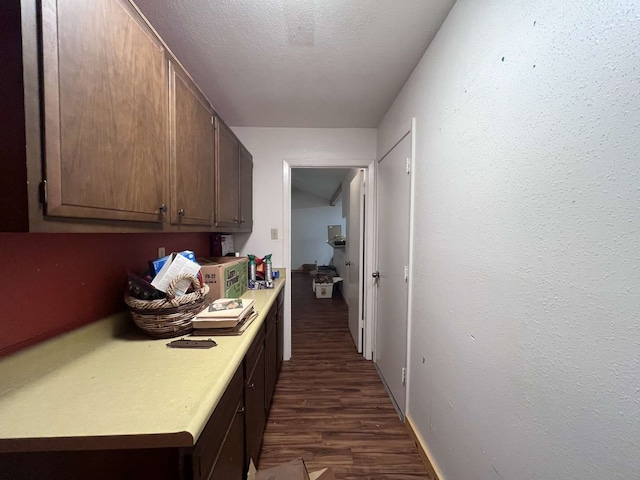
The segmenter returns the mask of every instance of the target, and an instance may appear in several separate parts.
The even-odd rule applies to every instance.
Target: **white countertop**
[[[234,374],[284,284],[284,278],[280,278],[273,289],[247,291],[242,298],[254,298],[259,316],[242,336],[213,337],[218,345],[210,349],[167,348],[166,344],[175,339],[152,339],[136,329],[129,317],[121,315],[106,319],[0,360],[0,452],[15,451],[169,447],[186,447],[194,445]]]

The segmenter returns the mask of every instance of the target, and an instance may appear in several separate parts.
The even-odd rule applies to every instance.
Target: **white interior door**
[[[379,371],[399,411],[404,415],[406,394],[405,381],[407,350],[408,306],[408,279],[411,184],[409,170],[411,151],[411,135],[407,135],[379,162],[377,203],[378,219],[377,225],[378,241],[376,327],[374,356]]]
[[[347,293],[347,298],[349,322],[349,328],[358,352],[362,354],[363,344],[363,284],[363,227],[364,215],[363,186],[364,171],[359,171],[350,182],[349,191],[349,211],[347,223],[347,235],[346,248],[347,268],[348,278],[343,280],[348,284]]]

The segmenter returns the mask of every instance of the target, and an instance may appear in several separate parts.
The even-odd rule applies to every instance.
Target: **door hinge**
[[[409,157],[407,157],[406,162],[406,173],[409,174],[411,173],[411,162]]]
[[[401,372],[401,376],[402,384],[405,385],[406,383],[406,369],[407,368],[403,367]]]
[[[47,204],[48,200],[48,191],[47,182],[48,181],[44,180],[40,183],[39,188],[39,198],[41,203],[45,205]]]
[[[404,268],[404,281],[407,282],[408,280],[408,266],[405,265]]]

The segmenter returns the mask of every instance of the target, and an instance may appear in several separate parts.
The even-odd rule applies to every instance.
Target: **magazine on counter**
[[[221,298],[212,302],[203,310],[195,316],[199,318],[238,318],[243,317],[253,306],[256,300],[252,299],[230,298]]]

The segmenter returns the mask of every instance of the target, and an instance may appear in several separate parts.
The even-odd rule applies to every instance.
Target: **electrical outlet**
[[[158,252],[157,250],[158,256],[158,258],[164,257],[166,255],[165,251],[165,247],[158,247]]]
[[[278,238],[278,229],[276,228],[272,228],[271,231],[271,239],[273,240],[277,240]]]

